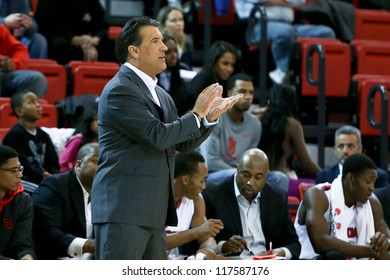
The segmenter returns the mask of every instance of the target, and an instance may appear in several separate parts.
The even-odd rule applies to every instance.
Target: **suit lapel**
[[[124,65],[122,65],[120,71],[127,75],[131,81],[137,85],[142,93],[142,94],[146,95],[146,98],[149,102],[149,106],[152,110],[156,117],[160,118],[162,121],[164,117],[162,109],[156,103],[151,93],[146,85],[143,81],[133,70],[128,67]],[[160,96],[157,98],[159,98],[161,106],[163,106],[162,99]],[[158,85],[157,87],[156,85],[156,93],[157,91]]]
[[[223,189],[225,190],[224,195],[225,193],[224,198],[225,206],[228,212],[229,212],[232,219],[233,224],[235,228],[235,232],[239,232],[241,236],[243,234],[241,221],[239,208],[235,193],[234,186],[234,175],[227,181],[227,186]]]
[[[71,179],[70,190],[70,196],[73,204],[76,210],[78,218],[84,230],[85,232],[86,230],[86,220],[85,216],[84,199],[82,188],[79,183],[76,177],[75,173],[73,173],[73,175]]]

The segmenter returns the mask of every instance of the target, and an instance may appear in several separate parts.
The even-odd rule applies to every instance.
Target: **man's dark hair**
[[[367,169],[372,169],[376,170],[376,166],[373,160],[366,155],[362,153],[358,153],[350,156],[346,159],[343,165],[342,172],[342,179],[344,179],[347,174],[347,173],[351,173],[354,175],[358,175]]]
[[[19,118],[19,117],[16,113],[16,108],[18,108],[22,107],[23,101],[23,97],[30,91],[21,91],[23,92],[18,92],[12,95],[11,100],[10,98],[10,103],[12,111],[17,118]]]
[[[191,176],[197,172],[198,172],[198,167],[199,163],[204,163],[205,161],[204,157],[198,152],[194,151],[187,153],[178,153],[175,158],[175,168],[174,177],[176,178],[182,175],[186,174]]]
[[[18,155],[17,151],[10,147],[5,145],[1,145],[0,143],[0,166],[7,163],[9,159],[18,157]]]
[[[228,91],[232,89],[235,85],[237,80],[247,81],[249,82],[253,82],[253,79],[248,75],[244,73],[237,73],[235,74],[234,74],[228,79],[226,88],[227,88]]]
[[[141,35],[140,30],[142,27],[149,26],[159,27],[159,22],[155,20],[145,16],[141,16],[139,17],[134,17],[127,22],[122,29],[122,30],[116,40],[115,48],[116,54],[118,61],[122,64],[126,62],[128,57],[128,46],[132,45],[137,46],[141,44],[143,39]]]

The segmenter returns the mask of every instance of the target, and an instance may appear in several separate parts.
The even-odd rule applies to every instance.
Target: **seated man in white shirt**
[[[99,149],[98,143],[89,143],[81,147],[78,153],[76,165],[74,169],[63,173],[50,176],[44,179],[32,195],[34,207],[34,214],[33,235],[36,245],[37,259],[93,259],[95,252],[95,241],[93,237],[93,230],[91,220],[91,189],[93,180],[97,170],[97,164]]]
[[[205,204],[201,193],[205,188],[205,180],[208,174],[208,170],[203,157],[199,152],[194,151],[189,153],[180,153],[176,155],[175,162],[175,177],[173,194],[177,209],[178,223],[176,227],[170,226],[166,227],[167,237],[167,249],[168,259],[184,259],[189,256],[181,251],[179,246],[187,245],[193,241],[197,241],[196,249],[193,253],[197,258],[214,259],[224,258],[216,255],[217,247],[216,243],[213,237],[217,235],[223,227],[222,221],[215,219],[207,220],[205,214]]]

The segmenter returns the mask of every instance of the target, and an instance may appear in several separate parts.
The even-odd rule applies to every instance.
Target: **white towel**
[[[346,206],[345,204],[341,176],[341,174],[333,181],[331,189],[331,199],[330,203],[331,207],[331,234],[339,239],[343,240],[348,242],[347,231],[348,224],[344,220],[343,211]],[[371,206],[369,200],[363,204],[358,202],[355,207],[357,212],[356,220],[357,234],[358,235],[357,240],[357,245],[368,246],[370,243],[370,239],[375,233],[374,221]]]

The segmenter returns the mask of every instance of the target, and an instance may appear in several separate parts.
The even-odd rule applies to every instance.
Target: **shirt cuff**
[[[76,257],[81,258],[83,254],[83,247],[87,239],[81,238],[76,237],[71,243],[68,248],[68,252],[67,250],[68,255],[72,257]]]
[[[206,128],[216,125],[218,123],[218,119],[215,121],[209,121],[206,116],[204,119],[203,117],[203,123]]]
[[[281,247],[282,251],[283,249],[285,253],[285,260],[290,260],[292,259],[292,255],[290,251],[290,250],[285,247]]]
[[[217,245],[217,248],[218,254],[223,255],[224,255],[222,252],[222,248],[223,244],[227,241],[222,240],[224,241],[220,241]]]

